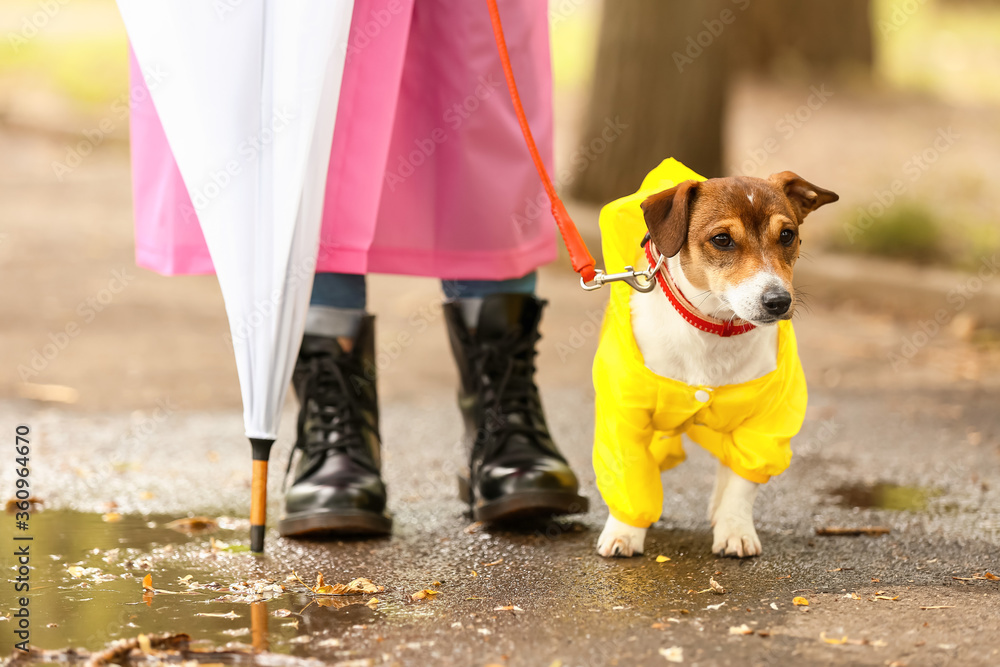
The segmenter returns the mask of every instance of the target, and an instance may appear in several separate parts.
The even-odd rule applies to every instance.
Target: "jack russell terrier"
[[[713,530],[713,553],[742,558],[761,554],[761,545],[753,523],[753,507],[759,485],[788,468],[791,456],[789,441],[801,428],[808,399],[791,320],[796,304],[791,274],[800,249],[799,228],[807,214],[839,197],[787,171],[762,178],[734,177],[707,180],[670,158],[648,175],[637,193],[606,205],[599,216],[606,266],[651,266],[665,258],[656,277],[660,289],[644,293],[614,282],[593,370],[596,399],[594,461],[598,486],[611,512],[597,545],[600,556],[641,555],[648,527],[660,518],[663,506],[661,472],[684,461],[682,433],[714,455],[720,463],[708,511]]]

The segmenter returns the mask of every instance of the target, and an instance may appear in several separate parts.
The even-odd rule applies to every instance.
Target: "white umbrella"
[[[246,432],[253,446],[254,469],[251,542],[253,552],[263,551],[267,463],[304,328],[318,248],[326,177],[354,0],[245,0],[237,4],[201,0],[117,0],[141,70],[162,72],[162,81],[152,87],[151,96],[185,184],[195,206],[226,304],[243,398]]]

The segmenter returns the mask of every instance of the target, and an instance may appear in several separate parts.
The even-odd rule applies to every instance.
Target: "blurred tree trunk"
[[[728,26],[721,23],[720,13],[732,4],[721,0],[605,0],[592,90],[578,150],[569,168],[573,171],[572,197],[602,203],[635,191],[645,175],[664,158],[673,156],[707,177],[721,176],[722,154],[722,120],[727,77],[725,39]],[[729,9],[737,19],[738,9]]]
[[[730,42],[733,66],[763,73],[771,73],[781,70],[798,74],[827,74],[845,70],[869,72],[873,63],[873,49],[869,0],[753,0],[746,10],[746,20],[738,21],[736,38]]]
[[[777,72],[809,76],[827,76],[844,70],[870,72],[873,53],[869,0],[605,0],[593,82],[581,139],[570,168],[573,180],[570,192],[574,198],[602,203],[635,191],[644,176],[664,158],[673,156],[707,177],[722,175],[723,119],[726,92],[732,71],[743,69],[765,74]]]

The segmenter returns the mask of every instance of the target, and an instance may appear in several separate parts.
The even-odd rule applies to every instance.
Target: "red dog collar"
[[[687,300],[676,285],[669,271],[668,264],[665,260],[661,270],[656,273],[656,279],[663,292],[677,312],[689,323],[697,329],[723,337],[729,337],[745,333],[756,328],[752,323],[739,320],[740,324],[734,324],[734,319],[722,320],[702,314],[696,307]],[[655,268],[656,262],[653,253],[651,240],[644,244],[646,256],[650,266]]]

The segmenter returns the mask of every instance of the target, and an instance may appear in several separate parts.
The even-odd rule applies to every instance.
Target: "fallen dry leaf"
[[[147,574],[142,580],[142,584],[144,591],[154,591],[153,587],[152,578],[151,574]]]
[[[317,575],[316,585],[311,587],[300,579],[296,573],[295,577],[315,595],[326,596],[344,596],[370,594],[383,592],[385,590],[383,586],[376,585],[370,580],[366,578],[358,578],[346,584],[326,584],[323,574],[320,571]]]
[[[380,601],[378,598],[372,597],[365,605],[374,610],[379,606]]]
[[[999,577],[991,572],[988,572],[982,576],[975,574],[970,577],[953,577],[951,578],[957,581],[996,581],[1000,580],[1000,577]]]
[[[278,618],[289,617],[293,615],[293,611],[286,609],[279,609],[275,611],[274,610],[273,615]]]
[[[659,654],[665,658],[668,662],[675,663],[683,663],[683,648],[678,646],[674,646],[672,647],[659,649]]]
[[[165,524],[165,527],[180,532],[187,534],[200,534],[214,531],[219,528],[216,520],[210,517],[204,516],[194,516],[175,520]]]
[[[224,614],[222,613],[196,613],[195,616],[228,619],[236,619],[241,617],[233,611]]]
[[[848,527],[839,527],[832,526],[814,529],[817,536],[858,536],[862,535],[871,536],[876,536],[890,533],[890,528],[882,526],[868,526],[852,528]]]
[[[820,639],[827,644],[840,645],[848,643],[848,637],[845,635],[839,639],[835,638],[828,638],[825,632],[821,632]]]
[[[930,610],[945,609],[956,608],[952,605],[939,605],[937,606],[921,606],[920,609],[923,610]]]
[[[506,606],[498,606],[493,609],[495,611],[505,611],[520,612],[524,610],[516,605],[508,605]]]
[[[655,559],[657,563],[662,563],[667,562],[671,560],[670,558],[663,555],[658,555]]]
[[[429,598],[433,599],[433,597],[440,594],[440,591],[429,589],[424,589],[411,595],[411,600],[415,601]]]
[[[115,523],[121,521],[122,517],[121,513],[115,512],[109,512],[102,515],[102,521],[110,523]]]
[[[17,386],[19,396],[23,398],[43,402],[54,402],[71,404],[76,403],[79,397],[79,392],[75,389],[71,387],[61,385],[26,383],[22,383]]]
[[[891,597],[884,595],[875,595],[873,599],[885,600],[892,601],[896,601],[899,599],[899,595],[895,596],[896,597]]]
[[[798,606],[808,606],[809,602],[806,598],[799,596],[793,597],[793,605]]]
[[[725,593],[725,588],[720,585],[714,578],[715,577],[710,577],[709,583],[711,588],[713,592],[720,595]]]
[[[6,501],[5,508],[7,513],[12,514],[24,511],[33,512],[42,510],[43,501],[37,497],[31,496],[24,500],[13,498]],[[21,503],[27,503],[26,510],[21,509],[24,505]]]
[[[729,628],[729,635],[750,635],[754,634],[754,630],[747,625],[743,624],[739,626],[733,626]]]

